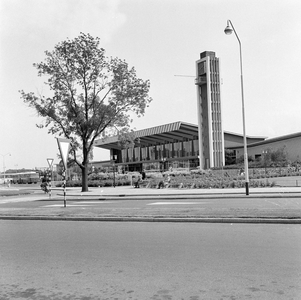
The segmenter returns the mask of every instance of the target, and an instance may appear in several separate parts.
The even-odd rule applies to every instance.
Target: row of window
[[[162,160],[165,158],[178,158],[192,156],[199,156],[199,151],[198,140],[189,140],[191,141],[178,142],[163,144],[154,146],[144,147],[139,147],[124,149],[121,151],[122,157],[122,163],[133,162],[145,161],[154,160]]]
[[[165,171],[169,170],[170,171],[174,169],[183,168],[187,169],[196,168],[199,164],[199,160],[197,159],[189,159],[187,160],[183,160],[167,161],[163,163],[159,162],[145,163],[142,164],[142,168],[146,171]]]
[[[124,173],[137,171],[139,172],[143,170],[150,172],[161,172],[170,171],[181,168],[188,169],[192,169],[197,168],[199,164],[199,160],[197,159],[189,159],[185,160],[179,160],[160,162],[147,162],[130,164],[117,166],[116,168],[111,166],[109,169],[111,171],[115,170],[119,173]]]

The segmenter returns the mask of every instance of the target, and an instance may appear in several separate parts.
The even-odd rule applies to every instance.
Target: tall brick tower
[[[222,167],[224,164],[224,138],[222,126],[221,100],[220,85],[220,73],[219,58],[215,57],[215,52],[205,51],[200,54],[200,60],[196,61],[196,79],[195,83],[197,87],[198,128],[199,148],[199,160],[201,169],[206,169],[214,167]]]

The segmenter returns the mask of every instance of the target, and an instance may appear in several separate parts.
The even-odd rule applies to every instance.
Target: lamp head
[[[224,31],[226,35],[228,35],[232,34],[233,29],[232,29],[229,24],[228,22],[227,26]]]

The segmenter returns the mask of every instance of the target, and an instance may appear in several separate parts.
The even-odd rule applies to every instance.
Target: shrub
[[[241,188],[245,186],[245,175],[239,175],[238,169],[223,169],[205,170],[197,169],[189,171],[186,169],[179,169],[181,170],[169,171],[164,173],[158,172],[147,172],[144,186],[148,188],[156,188],[164,175],[169,175],[171,179],[168,187],[173,188],[196,188],[200,189],[217,188]],[[300,175],[300,171],[295,167],[283,168],[282,166],[277,168],[258,168],[250,169],[249,175],[250,177],[250,187],[256,187],[275,186],[275,181],[271,182],[265,178],[280,176],[285,176]],[[113,186],[114,182],[114,173],[99,173],[90,175],[88,185],[90,187],[100,187]],[[115,174],[115,186],[122,186],[131,185],[131,176],[141,176],[141,174],[137,172],[132,172],[125,174]],[[81,187],[81,181],[67,181],[67,187]],[[55,185],[61,187],[62,183]]]
[[[163,175],[178,176],[184,176],[189,175],[191,174],[189,170],[187,169],[176,169],[178,170],[171,171],[167,171],[163,173]]]
[[[114,180],[112,179],[108,179],[106,180],[92,180],[88,181],[88,186],[91,187],[109,187],[114,185]],[[127,179],[119,178],[115,178],[115,186],[126,186],[131,184],[131,181]],[[82,186],[82,182],[80,181],[67,181],[66,183],[66,187],[80,187]],[[60,182],[56,184],[56,187],[62,187],[62,182]]]
[[[146,179],[162,178],[163,176],[161,172],[147,172],[146,175]]]
[[[191,170],[191,174],[198,175],[206,175],[210,174],[211,171],[209,170],[203,170],[199,168],[197,169]]]

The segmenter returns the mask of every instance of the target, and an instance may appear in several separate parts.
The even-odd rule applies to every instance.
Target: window
[[[140,161],[141,160],[140,157],[140,147],[135,147],[134,150],[135,157],[135,161]]]
[[[123,149],[121,150],[122,156],[122,163],[126,163],[127,161],[128,156],[127,155],[127,149]]]
[[[193,140],[193,151],[194,149],[193,153],[194,151],[193,155],[199,155],[199,141],[197,140]]]
[[[182,157],[182,142],[177,142],[175,143],[174,144],[174,157]]]
[[[191,156],[192,154],[192,141],[187,141],[183,142],[183,156]]]
[[[128,161],[133,162],[134,160],[134,148],[128,148]]]
[[[148,148],[147,147],[143,147],[142,149],[141,147],[141,157],[142,155],[141,160],[148,160],[148,154],[147,156]]]
[[[169,144],[165,144],[165,157],[167,158],[171,158],[173,157],[173,153],[172,149],[173,147],[172,143],[167,143]]]
[[[151,160],[155,160],[156,158],[156,151],[155,146],[150,146],[148,147],[149,151],[149,159]]]
[[[157,159],[162,159],[164,156],[164,145],[158,145],[156,146],[157,154]]]

